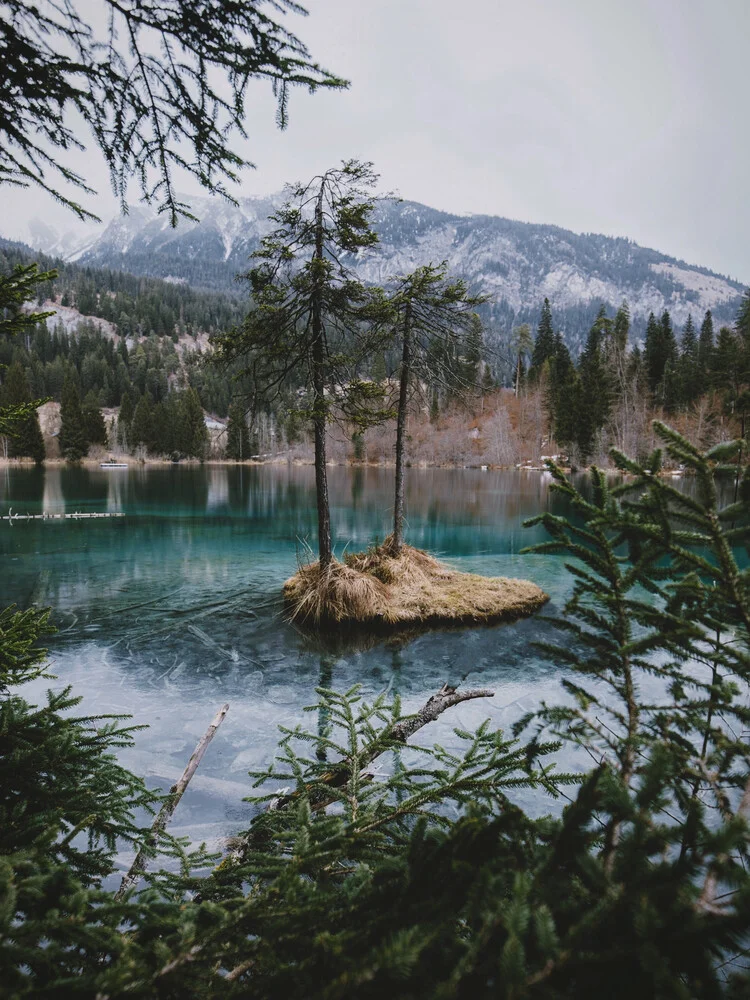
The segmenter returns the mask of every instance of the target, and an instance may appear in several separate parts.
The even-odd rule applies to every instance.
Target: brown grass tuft
[[[335,624],[378,626],[393,628],[412,625],[489,623],[534,614],[548,599],[548,595],[530,581],[497,577],[485,577],[453,570],[425,552],[405,545],[395,554],[391,536],[383,544],[360,553],[346,555],[344,563],[335,561],[321,574],[318,562],[304,566],[284,584],[284,595],[292,620],[308,625]]]

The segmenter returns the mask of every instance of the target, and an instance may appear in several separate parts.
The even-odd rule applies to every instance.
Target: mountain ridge
[[[408,200],[383,200],[377,202],[373,221],[382,241],[372,253],[359,255],[351,264],[363,280],[380,284],[421,264],[447,260],[451,271],[491,298],[484,310],[485,321],[496,336],[502,336],[520,321],[535,322],[543,299],[550,298],[557,325],[576,349],[601,304],[613,309],[627,299],[636,331],[642,328],[649,313],[668,309],[679,326],[692,314],[695,321],[709,308],[718,322],[732,322],[745,286],[702,265],[692,265],[674,256],[641,246],[629,238],[587,233],[579,234],[554,224],[523,222],[489,214],[458,215]],[[197,288],[227,291],[234,286],[234,275],[248,270],[248,257],[272,226],[267,217],[283,203],[283,192],[263,198],[241,198],[236,206],[225,200],[206,196],[190,199],[199,223],[186,220],[173,230],[166,219],[144,205],[134,206],[128,215],[116,217],[96,235],[89,229],[78,244],[44,223],[30,221],[30,245],[84,266],[106,267],[188,284]]]

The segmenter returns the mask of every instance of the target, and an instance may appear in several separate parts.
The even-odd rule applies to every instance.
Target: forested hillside
[[[500,350],[476,333],[446,367],[457,375],[455,385],[426,382],[412,410],[407,450],[411,462],[456,465],[497,465],[538,464],[542,454],[565,454],[573,463],[606,462],[611,444],[638,454],[651,444],[650,421],[655,414],[669,417],[696,444],[707,445],[740,431],[750,397],[750,313],[746,297],[733,324],[717,324],[711,311],[689,316],[681,330],[668,310],[648,316],[642,335],[634,326],[627,303],[615,311],[599,305],[593,320],[566,338],[555,302],[546,298],[534,314],[535,333],[526,325],[515,326]],[[233,293],[201,292],[182,284],[42,258],[40,266],[57,268],[58,276],[38,286],[38,302],[56,313],[19,338],[0,341],[0,364],[6,366],[1,394],[9,403],[46,397],[61,403],[66,381],[76,388],[88,443],[139,454],[245,458],[256,454],[309,460],[311,447],[302,414],[309,402],[294,376],[287,377],[273,400],[260,401],[250,378],[237,382],[230,371],[206,362],[211,350],[209,337],[239,324],[247,311],[247,290],[239,285]],[[375,429],[361,433],[343,423],[331,428],[331,458],[336,461],[392,462],[392,435]],[[399,354],[387,347],[369,360],[359,373],[394,390]],[[6,241],[0,244],[0,267],[4,273],[33,259],[29,249]],[[39,457],[44,453],[37,433],[30,429],[21,441],[5,444],[5,455]],[[210,449],[197,417],[198,410],[231,423]],[[570,339],[584,346],[578,355],[567,346]],[[92,415],[103,410],[105,430]]]

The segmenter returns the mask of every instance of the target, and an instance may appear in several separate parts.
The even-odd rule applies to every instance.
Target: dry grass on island
[[[395,554],[390,536],[383,544],[361,553],[345,555],[344,562],[333,561],[321,574],[318,562],[303,566],[284,584],[284,597],[293,622],[310,625],[341,625],[398,628],[418,625],[463,624],[485,624],[527,616],[540,609],[549,598],[537,585],[527,580],[482,576],[453,570],[424,551],[405,545]]]

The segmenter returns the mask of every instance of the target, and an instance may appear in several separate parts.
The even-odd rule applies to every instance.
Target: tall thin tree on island
[[[369,405],[383,390],[358,378],[358,369],[371,346],[368,334],[373,318],[384,313],[383,293],[362,284],[348,267],[347,257],[373,247],[379,239],[370,222],[375,203],[371,193],[377,180],[371,164],[351,160],[291,189],[289,199],[272,218],[278,227],[266,236],[253,257],[258,263],[248,274],[254,305],[241,328],[215,338],[218,362],[225,364],[241,363],[241,375],[248,375],[269,394],[279,393],[294,378],[302,380],[309,397],[303,412],[312,425],[314,437],[319,559],[321,571],[330,565],[333,556],[326,462],[326,431],[332,405],[356,420],[366,420]]]
[[[394,331],[401,348],[395,454],[396,458],[394,525],[391,546],[392,553],[398,555],[403,543],[405,477],[404,462],[407,411],[412,390],[418,381],[455,383],[455,372],[450,371],[448,359],[456,356],[467,334],[473,332],[475,340],[479,331],[475,309],[486,297],[471,295],[463,279],[450,280],[446,261],[438,265],[431,264],[419,267],[409,274],[398,279],[389,302],[394,312]]]

